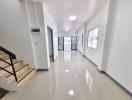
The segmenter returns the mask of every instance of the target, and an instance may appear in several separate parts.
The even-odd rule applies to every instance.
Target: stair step
[[[29,68],[28,70],[19,77],[17,83],[18,83],[26,77],[33,69]]]
[[[0,55],[2,54],[6,54],[2,51],[0,51]]]
[[[18,83],[26,77],[29,73],[33,71],[33,70],[34,69],[30,68],[20,77],[19,78],[17,83]]]
[[[4,60],[8,60],[9,59],[9,55],[5,54],[1,54],[0,57],[0,58]],[[0,62],[3,62],[1,59]]]
[[[16,74],[18,74],[16,73],[25,67],[29,65],[27,64],[23,64],[19,65],[16,69],[15,67]],[[9,75],[4,78],[7,78],[11,76],[12,75]]]
[[[2,53],[1,55],[0,53],[0,58],[2,58],[6,56],[10,56],[8,54]]]
[[[17,87],[18,85],[19,89],[22,89],[33,76],[35,75],[36,71],[36,70],[32,68],[31,72],[30,70],[29,73],[25,76],[24,77],[21,81],[20,80],[17,84]]]
[[[16,72],[16,74],[19,82],[21,76],[26,72],[28,71],[29,67],[27,67],[28,65],[28,64],[20,70]],[[16,81],[14,76],[12,75],[6,78],[9,83],[12,83]]]
[[[23,67],[22,62],[19,62],[15,64],[14,63],[14,67],[16,71]],[[0,70],[0,77],[6,77],[10,75],[9,73],[3,70]],[[10,66],[6,68],[5,69],[11,72],[13,72],[12,67],[13,66]]]
[[[10,65],[4,62],[0,62],[0,67],[6,68],[10,66]],[[14,65],[20,62],[24,62],[21,60],[15,60],[17,59],[13,60]],[[10,63],[10,59],[6,59],[8,60],[4,60],[7,61],[9,63]]]

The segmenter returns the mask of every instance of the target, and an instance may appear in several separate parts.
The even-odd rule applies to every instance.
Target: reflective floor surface
[[[51,63],[51,69],[48,71],[43,71],[37,72],[36,76],[34,77],[24,89],[18,92],[11,92],[6,95],[2,100],[132,100],[132,97],[129,95],[116,84],[107,76],[97,71],[96,67],[79,53],[75,51],[71,52],[59,52],[59,56],[54,63]]]

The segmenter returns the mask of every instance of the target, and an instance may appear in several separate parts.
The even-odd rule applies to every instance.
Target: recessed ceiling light
[[[76,93],[72,90],[71,91],[70,89],[68,94],[71,96],[72,96]]]
[[[75,21],[77,18],[78,17],[74,15],[70,15],[72,16],[69,16],[69,20],[71,21]]]
[[[65,31],[69,31],[69,28],[65,28]]]
[[[69,69],[66,69],[65,72],[69,72]]]

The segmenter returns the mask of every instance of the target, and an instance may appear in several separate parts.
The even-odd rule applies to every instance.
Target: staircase
[[[8,91],[17,91],[23,88],[27,83],[33,76],[34,74],[35,76],[36,70],[35,68],[32,68],[28,65],[30,64],[26,64],[22,61],[24,60],[15,59],[12,59],[13,65],[13,66],[11,65],[9,65],[11,61],[10,56],[10,55],[5,52],[1,51],[0,52],[0,87]],[[13,69],[14,66],[14,70]]]

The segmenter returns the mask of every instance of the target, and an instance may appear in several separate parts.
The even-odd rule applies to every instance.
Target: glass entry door
[[[71,37],[71,50],[77,50],[77,37]]]
[[[58,37],[58,50],[64,50],[64,37]]]

